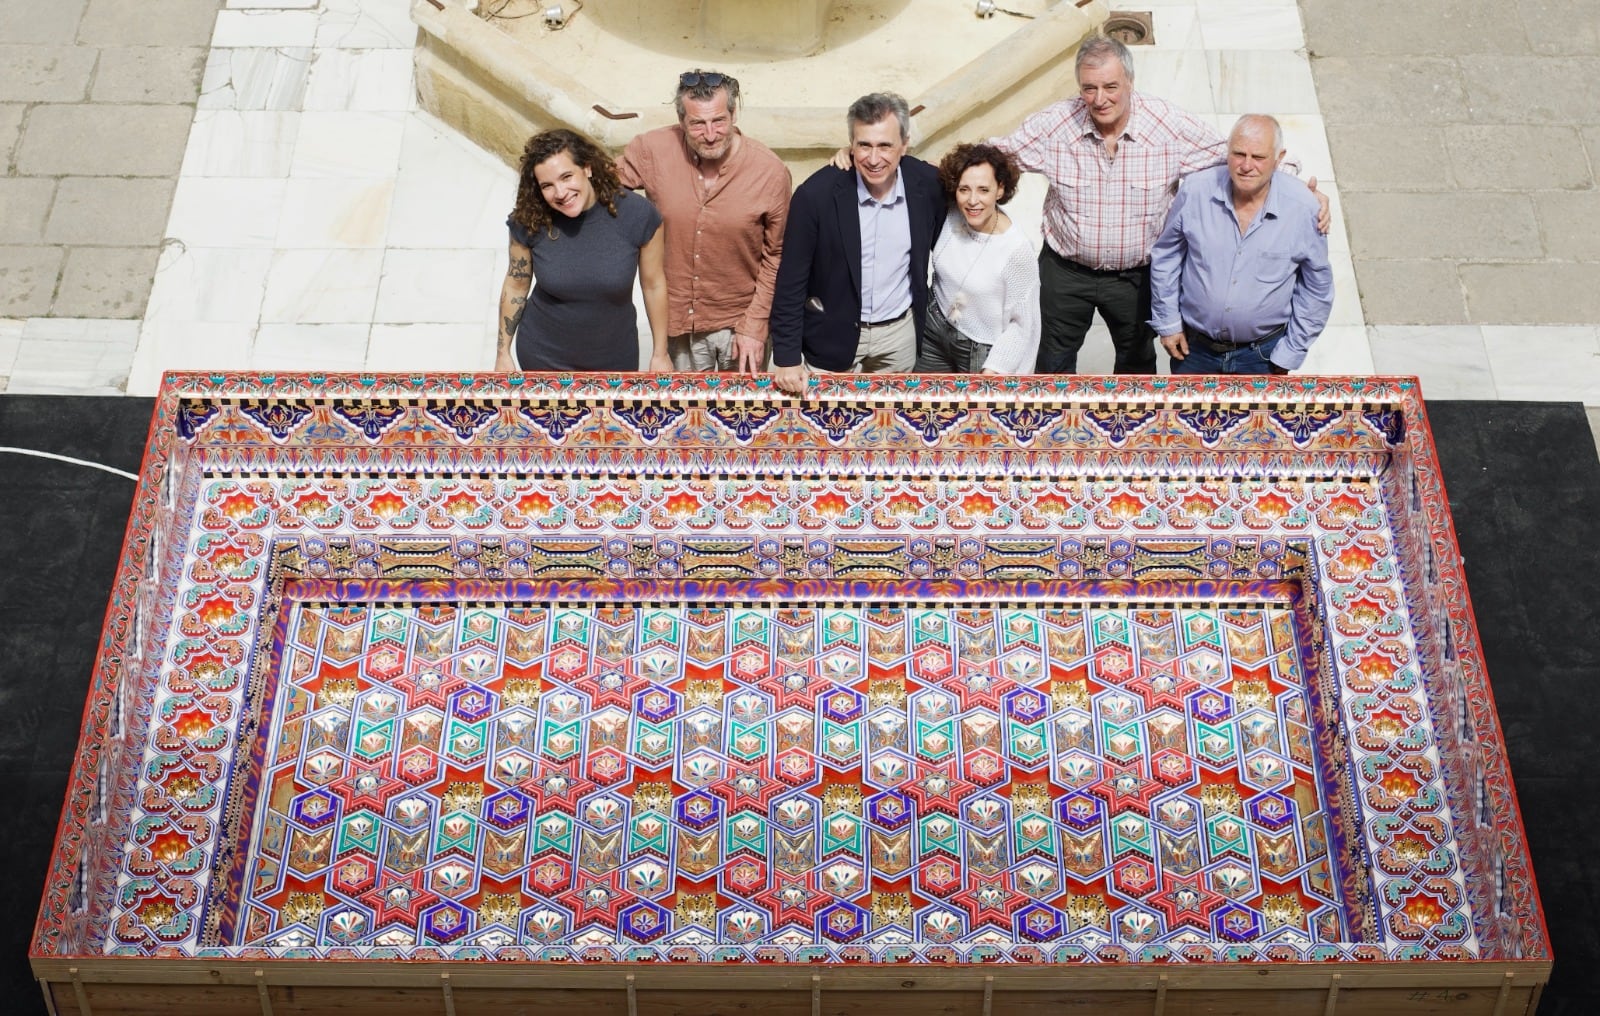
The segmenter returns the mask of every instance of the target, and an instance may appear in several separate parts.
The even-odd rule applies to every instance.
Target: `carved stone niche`
[[[748,0],[701,0],[700,39],[708,49],[725,51],[737,48],[745,54],[755,55],[805,56],[822,49],[827,19],[835,0],[790,0],[775,4],[752,3]]]
[[[799,181],[819,166],[846,140],[844,111],[852,100],[868,92],[893,91],[905,96],[913,110],[911,149],[936,156],[957,141],[1007,134],[1027,115],[1075,92],[1073,53],[1110,14],[1105,0],[1008,0],[1005,16],[982,17],[969,2],[940,0],[586,0],[484,0],[474,11],[465,0],[412,0],[412,19],[420,29],[415,61],[420,106],[513,166],[530,134],[556,127],[573,128],[615,152],[642,131],[676,122],[671,98],[677,75],[694,67],[734,75],[741,83],[740,129],[777,151]]]

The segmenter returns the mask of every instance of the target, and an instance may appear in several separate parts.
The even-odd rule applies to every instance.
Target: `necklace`
[[[983,259],[984,252],[997,233],[995,229],[985,230],[974,229],[963,217],[963,228],[969,240],[975,240],[979,235],[983,239],[976,241],[977,250],[958,283],[947,315],[950,324],[955,325],[959,322],[968,302],[969,295],[966,289],[966,284]],[[1000,223],[1000,213],[997,211],[991,222],[992,227],[997,227]]]

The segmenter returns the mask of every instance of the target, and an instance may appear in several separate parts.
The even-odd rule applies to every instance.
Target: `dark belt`
[[[1095,267],[1065,256],[1056,251],[1046,243],[1043,248],[1056,260],[1066,267],[1081,272],[1095,275],[1108,276],[1118,276],[1131,273],[1140,273],[1148,271],[1148,262],[1130,268],[1118,269],[1108,269]]]
[[[1207,345],[1213,353],[1222,354],[1238,350],[1257,347],[1274,341],[1286,334],[1287,324],[1281,325],[1272,332],[1261,338],[1247,343],[1236,343],[1219,340],[1185,324],[1183,329],[1189,342],[1201,342]]]
[[[892,317],[876,321],[859,321],[859,327],[879,327],[896,323],[904,319],[909,315],[911,309],[909,306],[907,309]]]

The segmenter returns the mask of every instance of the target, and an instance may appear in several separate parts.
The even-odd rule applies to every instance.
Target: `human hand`
[[[1182,360],[1186,358],[1189,350],[1184,332],[1180,330],[1172,335],[1162,336],[1160,340],[1161,345],[1174,360]]]
[[[1319,209],[1316,224],[1319,233],[1327,235],[1331,227],[1330,201],[1327,195],[1317,190],[1317,178],[1313,176],[1307,180],[1307,185],[1318,201]]]
[[[842,170],[849,170],[853,168],[853,158],[850,148],[846,147],[841,147],[834,155],[829,164],[834,168]]]
[[[1270,373],[1274,375],[1286,375],[1290,372],[1288,368],[1283,367],[1269,360],[1268,364]]]
[[[510,350],[506,349],[497,350],[494,369],[497,372],[517,372],[519,368]]]
[[[764,340],[735,332],[733,343],[735,356],[735,366],[738,371],[746,373],[757,373],[765,368],[765,360],[766,344]]]
[[[805,394],[810,372],[806,365],[802,362],[793,366],[776,366],[773,372],[773,381],[778,388],[792,395],[801,396]]]
[[[674,373],[675,367],[669,355],[665,352],[653,352],[648,367],[649,372],[656,373]]]

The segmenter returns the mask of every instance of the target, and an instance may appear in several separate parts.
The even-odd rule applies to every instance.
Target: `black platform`
[[[1582,406],[1573,404],[1434,402],[1429,410],[1556,955],[1555,973],[1540,1010],[1542,1016],[1592,1016],[1600,1011],[1600,923],[1595,919],[1600,883],[1591,852],[1600,841],[1595,772],[1586,766],[1600,759],[1600,657],[1595,644],[1600,598],[1600,464]],[[82,706],[133,495],[133,482],[96,469],[0,452],[0,731],[0,780],[4,780],[6,812],[0,819],[0,869],[15,875],[0,882],[0,913],[10,917],[0,936],[0,1011],[21,1015],[45,1012],[26,955],[80,724]],[[0,444],[52,452],[137,472],[152,406],[149,399],[112,399],[0,396]]]

